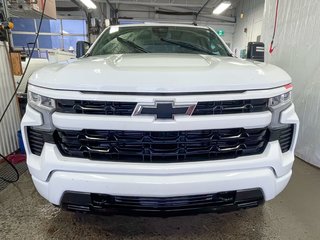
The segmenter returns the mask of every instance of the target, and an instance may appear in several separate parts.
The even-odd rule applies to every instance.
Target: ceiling
[[[199,17],[218,20],[218,21],[235,22],[235,10],[240,0],[228,0],[233,4],[230,8],[221,15],[216,16],[212,15],[213,9],[223,0],[93,0],[98,6],[97,12],[100,12],[100,14],[105,15],[106,5],[109,4],[111,5],[111,9],[118,9],[118,17],[138,16],[139,12],[143,19],[143,12],[153,12],[157,11],[161,14],[165,14],[170,13],[167,15],[174,15],[175,13],[182,14],[191,13],[196,16],[199,12]],[[79,12],[81,12],[81,8],[86,11],[87,10],[82,4],[79,0],[56,0],[57,9],[59,14],[63,16],[69,15],[70,16],[75,15],[79,15]],[[134,16],[133,12],[137,12]]]

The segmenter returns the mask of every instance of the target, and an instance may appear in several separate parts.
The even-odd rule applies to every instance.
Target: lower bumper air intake
[[[161,197],[114,196],[110,195],[78,192],[65,192],[61,202],[61,207],[66,210],[111,215],[140,215],[153,216],[192,215],[202,213],[217,212],[217,213],[234,211],[241,209],[256,207],[264,202],[264,197],[261,189],[250,189],[248,190],[244,190],[221,192],[212,194],[196,195],[191,196]]]

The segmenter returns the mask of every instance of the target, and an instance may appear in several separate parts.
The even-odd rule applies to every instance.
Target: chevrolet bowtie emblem
[[[196,104],[186,104],[180,105],[173,102],[156,102],[152,105],[144,104],[137,104],[137,105],[134,111],[133,115],[151,115],[156,117],[156,119],[174,119],[175,114],[176,115],[192,115],[193,112],[196,106]]]

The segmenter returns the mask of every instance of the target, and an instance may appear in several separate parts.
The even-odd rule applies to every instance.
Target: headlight
[[[291,103],[292,99],[291,98],[291,91],[290,90],[289,92],[282,94],[278,96],[273,97],[269,99],[269,107],[274,107],[286,105]]]
[[[28,94],[28,104],[34,109],[40,113],[41,113],[43,122],[41,126],[37,126],[38,129],[45,131],[53,131],[54,127],[52,121],[52,114],[55,110],[56,106],[55,100],[51,98],[43,96],[39,94],[29,91]]]
[[[280,95],[273,97],[269,99],[269,108],[272,113],[272,118],[271,123],[269,127],[272,129],[279,128],[283,127],[284,125],[281,121],[281,113],[290,106],[291,106],[292,102],[292,89],[293,87],[291,83],[284,86],[283,87],[284,91],[286,91],[286,92]]]
[[[28,94],[28,103],[33,107],[39,109],[47,110],[48,111],[52,111],[54,110],[56,106],[55,104],[55,100],[51,98],[39,95],[40,94],[34,93],[29,91]]]

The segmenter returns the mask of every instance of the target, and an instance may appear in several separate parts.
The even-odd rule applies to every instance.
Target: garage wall
[[[237,56],[240,57],[240,50],[247,48],[247,43],[253,41],[257,41],[258,36],[261,36],[264,11],[265,0],[241,0],[238,5],[237,9],[237,13],[236,17],[237,21],[235,28],[235,33],[233,37],[233,49]],[[241,13],[243,13],[243,18],[241,18]],[[245,27],[247,30],[247,32],[244,31]]]
[[[7,113],[3,120],[0,124],[0,153],[6,156],[7,155],[17,150],[18,149],[17,138],[17,130],[19,129],[20,117],[18,111],[17,101],[13,101],[9,108]],[[8,62],[8,57],[6,51],[6,46],[0,41],[0,116],[1,116],[14,91],[14,83],[12,77],[10,66]]]
[[[279,11],[278,29],[274,43],[275,49],[272,55],[266,53],[266,61],[281,67],[291,75],[294,85],[294,101],[301,123],[300,134],[296,151],[296,155],[308,162],[320,167],[320,93],[319,95],[320,87],[320,30],[319,23],[320,1],[316,0],[301,0],[297,1],[287,0],[280,0]],[[265,21],[263,25],[263,36],[264,42],[270,43],[272,35],[275,12],[275,0],[266,0],[266,10]]]
[[[232,50],[233,44],[233,37],[235,29],[235,25],[234,24],[230,25],[229,23],[229,25],[221,23],[220,25],[219,23],[211,24],[209,22],[208,26],[212,27],[213,29],[217,31],[220,30],[224,30],[224,36],[221,36],[223,39],[229,46]]]
[[[76,41],[87,41],[87,29],[85,20],[73,19],[43,19],[40,35],[36,44],[36,49],[46,50],[55,49],[64,49],[66,52],[71,47],[76,50]],[[31,47],[30,43],[34,42],[36,36],[35,33],[39,26],[39,19],[23,18],[13,18],[14,28],[12,31],[13,40],[13,44],[15,49],[27,49]],[[33,57],[42,57],[36,50]]]

